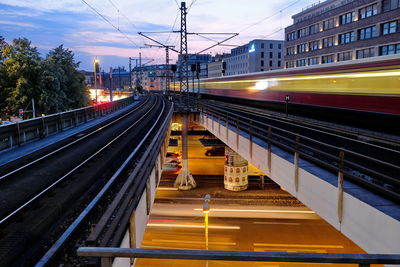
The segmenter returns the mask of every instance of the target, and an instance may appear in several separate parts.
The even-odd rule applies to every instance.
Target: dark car
[[[224,156],[225,152],[225,148],[223,147],[213,147],[211,148],[207,150],[206,149],[205,155],[208,156]]]

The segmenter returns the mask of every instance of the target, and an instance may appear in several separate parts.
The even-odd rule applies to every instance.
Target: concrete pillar
[[[225,146],[225,155],[224,178],[224,185],[225,189],[232,191],[242,191],[248,189],[248,162],[233,150]]]

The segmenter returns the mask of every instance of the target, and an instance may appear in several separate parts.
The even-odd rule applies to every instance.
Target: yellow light
[[[270,213],[296,213],[311,214],[315,214],[315,212],[313,211],[295,210],[253,210],[231,209],[211,209],[211,211],[220,212],[251,212]],[[200,211],[203,209],[193,209],[196,211]]]
[[[176,224],[166,224],[154,223],[150,223],[146,225],[150,227],[163,227],[182,228],[191,228],[204,229],[205,227],[205,225],[194,225]],[[234,230],[239,230],[240,228],[240,226],[224,226],[212,225],[214,226],[209,226],[210,229],[217,229]]]

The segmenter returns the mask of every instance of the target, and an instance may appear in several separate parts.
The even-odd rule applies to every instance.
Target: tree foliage
[[[34,98],[36,105],[36,109],[38,113],[50,114],[84,106],[88,103],[87,92],[83,74],[78,71],[79,63],[74,62],[74,54],[69,49],[65,49],[62,45],[50,51],[46,58],[41,58],[37,48],[32,46],[30,41],[24,38],[19,39],[14,39],[12,44],[8,45],[4,43],[1,47],[2,59],[0,63],[0,114],[4,115],[13,115],[20,109],[31,108],[31,102]],[[0,43],[5,41],[0,36]]]

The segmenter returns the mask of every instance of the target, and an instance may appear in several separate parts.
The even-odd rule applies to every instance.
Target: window
[[[350,23],[354,21],[355,16],[355,12],[350,12],[345,14],[341,16],[340,17],[340,23],[341,25]]]
[[[296,60],[296,67],[299,67],[306,66],[306,59],[299,59],[301,60]]]
[[[373,4],[359,10],[359,18],[362,19],[376,15],[378,12],[377,8],[377,4]]]
[[[331,47],[334,46],[334,37],[332,37],[334,36],[323,39],[323,48]]]
[[[295,50],[294,47],[289,47],[285,49],[287,50],[286,53],[287,51],[286,55],[294,55],[295,54]]]
[[[264,49],[264,43],[261,43],[261,49]]]
[[[334,20],[333,18],[328,20],[327,20],[323,22],[323,30],[326,30],[334,28]]]
[[[379,48],[379,55],[382,56],[387,55],[400,54],[400,42],[399,44],[395,44],[382,46]]]
[[[322,56],[321,59],[322,64],[331,63],[335,62],[334,61],[334,55],[325,55],[327,56]]]
[[[288,33],[287,36],[287,41],[289,41],[296,40],[297,38],[297,31],[293,31],[295,32]]]
[[[294,66],[294,61],[287,61],[286,64],[286,68],[293,68]]]
[[[273,52],[269,52],[269,58],[273,58]]]
[[[301,44],[297,46],[297,53],[302,53],[307,52],[307,44],[305,43],[303,44]]]
[[[261,67],[264,67],[264,60],[261,60]]]
[[[357,51],[356,55],[357,59],[372,57],[374,56],[374,48],[368,48],[364,49],[358,50]]]
[[[278,67],[281,67],[281,61],[278,61],[277,64]]]
[[[264,52],[261,52],[261,58],[264,58]]]
[[[372,26],[370,27],[358,30],[358,39],[360,40],[369,39],[375,37],[376,37],[376,26]]]
[[[315,25],[311,25],[309,28],[309,33],[310,35],[315,34],[319,32],[319,28],[320,28],[319,24],[313,24]]]
[[[273,61],[270,60],[269,62],[269,66],[272,67],[273,65]]]
[[[282,49],[282,44],[278,44],[278,49]]]
[[[281,52],[278,52],[278,59],[282,58],[281,57]]]
[[[385,12],[396,9],[400,7],[400,1],[398,0],[383,0],[382,4],[382,8],[383,12]]]
[[[347,32],[349,33],[340,34],[339,37],[339,43],[341,44],[345,44],[350,43],[354,41],[354,32]]]
[[[314,51],[319,49],[319,41],[312,41],[314,42],[310,42],[309,45],[309,51]]]
[[[314,65],[319,64],[319,57],[313,57],[308,59],[308,64],[310,65]]]
[[[269,46],[271,50],[272,48],[273,50],[273,44],[271,42]]]
[[[352,52],[350,51],[348,52],[346,52],[338,53],[338,61],[343,61],[352,60]]]
[[[400,21],[391,21],[393,22],[388,22],[381,25],[381,34],[384,35],[395,33],[399,31],[400,31]]]
[[[303,29],[298,30],[298,35],[297,33],[299,39],[300,38],[307,36],[307,28],[303,28]]]

